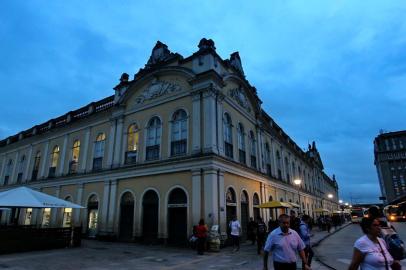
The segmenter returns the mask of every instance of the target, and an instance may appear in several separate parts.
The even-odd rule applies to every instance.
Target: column
[[[202,129],[201,124],[201,94],[200,92],[196,92],[192,94],[192,153],[200,153],[201,151],[201,133]]]
[[[262,133],[260,129],[261,128],[257,128],[256,130],[258,141],[257,145],[258,161],[258,168],[260,172],[266,173],[266,171],[264,168],[264,164],[263,147],[263,142]]]
[[[111,181],[107,180],[105,181],[104,182],[104,188],[102,205],[101,214],[99,210],[99,214],[100,218],[99,228],[99,232],[104,232],[107,230],[108,220],[109,203],[110,189],[110,182]]]
[[[3,185],[5,171],[7,160],[6,156],[7,155],[3,154],[0,159],[1,160],[0,175],[0,183],[2,183]]]
[[[122,154],[122,150],[121,145],[122,147],[123,128],[124,119],[125,118],[121,117],[117,120],[117,126],[116,131],[117,133],[115,137],[116,143],[115,141],[114,150],[114,156],[113,167],[119,167],[121,163]]]
[[[59,225],[59,223],[57,219],[58,217],[58,212],[62,211],[61,210],[61,208],[52,208],[51,211],[51,216],[50,225],[58,227]],[[56,189],[55,193],[55,197],[59,198],[60,194],[60,187],[59,185]]]
[[[220,233],[225,236],[227,235],[227,229],[226,210],[225,186],[224,179],[224,171],[219,170],[218,175],[218,184],[219,204],[219,208],[218,206],[219,212],[219,217]]]
[[[108,140],[108,149],[107,166],[108,168],[112,168],[113,165],[114,151],[115,138],[117,125],[117,119],[115,119],[111,121],[111,126],[109,135]]]
[[[48,150],[49,146],[49,141],[47,141],[45,145],[45,147],[42,156],[42,162],[40,172],[40,177],[38,178],[45,178],[46,172],[46,167],[49,156]]]
[[[274,143],[275,144],[273,140],[271,138],[271,146],[270,144],[271,150],[271,156],[272,154],[271,163],[272,163],[271,170],[271,174],[274,176],[278,177],[277,172],[277,160],[275,147]]]
[[[216,137],[217,136],[216,131],[216,106],[215,93],[213,89],[209,89],[203,92],[203,110],[204,112],[203,117],[204,121],[203,128],[204,142],[203,151],[206,153],[218,153]]]
[[[201,197],[201,170],[200,169],[196,170],[193,170],[192,173],[192,223],[197,225],[199,221],[202,216],[201,213],[201,206],[202,202]]]
[[[90,133],[91,129],[90,127],[86,129],[85,134],[83,146],[83,151],[81,148],[80,154],[82,157],[81,156],[80,171],[82,173],[86,171],[88,156],[90,140]]]
[[[65,134],[64,136],[63,145],[61,153],[61,157],[60,162],[59,169],[57,173],[59,175],[63,175],[65,166],[66,153],[68,145],[68,140],[69,134]]]
[[[15,155],[13,167],[12,174],[10,175],[9,184],[13,184],[16,183],[17,175],[17,168],[19,167],[20,163],[19,156],[19,152],[17,151]]]
[[[224,98],[224,96],[219,94],[218,97],[216,105],[217,107],[217,111],[216,109],[217,115],[217,123],[216,121],[217,129],[217,143],[219,154],[223,156],[225,155],[224,150],[224,141],[223,122],[223,106],[222,102]]]
[[[108,216],[107,225],[107,230],[109,233],[113,233],[114,231],[114,219],[116,210],[117,190],[117,181],[115,178],[113,181],[112,179],[110,185],[109,204]]]
[[[33,150],[33,146],[31,144],[29,150],[26,160],[27,160],[26,166],[23,177],[23,182],[28,182],[30,178],[29,174],[30,164],[31,166],[31,161],[33,158],[32,154]]]
[[[73,209],[73,219],[75,226],[79,226],[82,225],[82,227],[85,227],[85,223],[84,225],[83,222],[85,220],[81,220],[81,212],[86,212],[80,209]],[[85,206],[87,205],[82,205],[82,198],[83,194],[84,184],[80,183],[81,184],[78,184],[77,190],[76,203],[79,205],[87,207]]]
[[[207,224],[211,227],[211,225],[218,224],[218,191],[217,170],[209,168],[204,170],[204,217]]]

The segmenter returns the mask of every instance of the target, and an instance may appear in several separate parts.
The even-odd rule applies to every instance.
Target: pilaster
[[[73,209],[73,221],[76,227],[82,225],[82,227],[85,227],[85,224],[83,224],[83,218],[81,221],[81,212],[86,212],[80,209]],[[84,206],[82,204],[82,199],[84,187],[84,184],[81,183],[77,185],[77,189],[76,202],[78,205]]]
[[[49,159],[49,155],[48,151],[49,147],[49,141],[47,141],[45,145],[44,151],[42,157],[42,161],[40,174],[40,178],[45,178],[46,171],[46,167]]]
[[[204,170],[204,217],[206,222],[209,226],[213,225],[218,224],[218,199],[219,201],[218,194],[218,187],[217,170],[209,168]]]
[[[109,132],[108,143],[108,149],[107,166],[108,168],[112,168],[113,164],[114,154],[114,147],[116,135],[117,125],[117,119],[115,119],[111,121],[110,134]]]
[[[204,122],[203,127],[203,151],[206,153],[218,153],[217,144],[217,132],[216,99],[216,91],[211,87],[203,92],[203,112],[204,110],[203,118]]]
[[[201,125],[201,93],[202,92],[198,91],[192,94],[192,153],[200,153],[201,151],[201,133],[203,129]]]
[[[114,232],[114,215],[116,212],[117,191],[117,180],[115,180],[117,179],[111,180],[110,185],[109,204],[109,207],[107,223],[107,232],[112,233]]]
[[[61,211],[61,208],[52,208],[51,211],[51,216],[50,225],[53,226],[58,227],[59,224],[58,221],[59,212]],[[58,186],[55,191],[55,197],[59,198],[60,194],[60,190],[61,190],[60,186]]]
[[[27,161],[26,166],[24,172],[23,178],[23,182],[28,182],[30,178],[29,174],[29,170],[31,165],[31,161],[33,158],[32,154],[33,150],[33,146],[31,145],[30,144],[29,151],[27,157]]]
[[[105,181],[104,182],[104,189],[103,194],[101,214],[99,211],[100,218],[99,229],[99,231],[106,231],[108,226],[108,216],[109,206],[110,186],[110,182],[111,181],[107,180]]]
[[[58,170],[58,175],[63,175],[65,166],[65,162],[67,149],[68,145],[68,140],[69,134],[65,134],[64,137],[62,150],[61,155],[61,157]]]
[[[219,204],[219,218],[220,232],[223,236],[227,234],[227,229],[226,210],[226,203],[225,190],[224,175],[224,171],[219,170],[218,175],[218,184]]]
[[[81,157],[80,170],[81,172],[85,172],[86,171],[88,156],[90,140],[90,133],[91,129],[92,128],[88,127],[85,132],[83,147],[83,151],[81,151]]]
[[[123,127],[124,119],[125,118],[121,117],[117,119],[117,124],[115,140],[116,140],[114,147],[114,156],[113,167],[119,167],[121,163],[122,154],[122,150],[121,148],[122,144],[123,132]]]
[[[192,223],[197,225],[199,221],[202,216],[201,211],[202,198],[201,197],[201,185],[202,181],[201,179],[202,175],[200,169],[192,171]]]
[[[11,176],[10,177],[9,184],[13,184],[16,183],[17,175],[17,168],[19,167],[20,163],[19,156],[19,152],[17,151],[15,155],[14,162],[14,164]]]

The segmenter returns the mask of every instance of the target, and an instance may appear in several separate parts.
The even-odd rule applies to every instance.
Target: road
[[[319,246],[314,249],[316,255],[321,261],[334,268],[338,270],[343,270],[348,269],[349,263],[350,265],[353,249],[353,245],[356,240],[363,235],[361,228],[358,224],[353,224],[349,226],[334,234],[322,242]],[[396,229],[400,236],[403,241],[406,241],[406,223],[404,222],[402,223],[392,223]],[[406,260],[401,261],[402,267],[406,269]]]

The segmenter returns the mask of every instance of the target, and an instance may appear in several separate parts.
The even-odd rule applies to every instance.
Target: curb
[[[340,227],[332,233],[328,234],[320,239],[316,242],[312,244],[312,247],[316,247],[323,241],[332,235],[346,227],[352,224],[353,223],[349,222],[348,223]],[[314,257],[319,263],[328,268],[333,270],[337,270],[337,269],[327,264],[321,260],[320,259],[317,255],[314,255]]]

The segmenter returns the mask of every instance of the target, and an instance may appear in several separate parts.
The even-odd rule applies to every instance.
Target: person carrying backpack
[[[265,241],[265,239],[267,235],[267,229],[266,225],[261,217],[258,217],[257,226],[257,230],[256,234],[257,238],[257,253],[260,254],[261,254],[261,249],[262,251]]]
[[[313,258],[314,253],[311,247],[310,240],[311,233],[309,228],[310,216],[306,215],[302,215],[302,220],[299,226],[299,235],[303,241],[305,245],[305,250],[304,250],[308,265],[311,266],[312,256]]]

